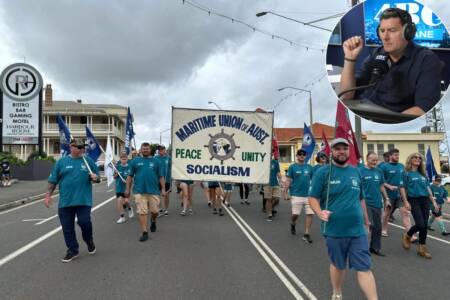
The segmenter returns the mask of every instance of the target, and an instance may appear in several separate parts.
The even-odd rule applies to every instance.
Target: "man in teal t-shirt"
[[[134,217],[134,213],[128,197],[125,197],[126,181],[126,177],[127,179],[129,171],[128,158],[126,152],[122,152],[120,155],[120,161],[116,165],[116,169],[114,173],[116,192],[117,204],[117,208],[120,216],[116,223],[121,224],[126,222],[124,211],[125,209],[128,210],[128,216],[130,219]]]
[[[367,211],[370,222],[370,229],[371,233],[370,246],[369,250],[376,255],[381,256],[385,256],[381,251],[382,214],[383,202],[384,204],[383,197],[387,203],[389,202],[384,185],[384,177],[382,171],[377,168],[378,156],[375,152],[369,152],[366,157],[367,166],[361,167],[360,170]]]
[[[164,145],[159,145],[158,148],[159,155],[156,157],[158,158],[162,168],[165,180],[165,187],[166,195],[161,198],[163,198],[162,209],[160,210],[160,214],[163,215],[168,216],[169,198],[169,197],[171,190],[171,158],[167,153],[166,149]]]
[[[273,219],[273,215],[276,211],[273,209],[279,204],[280,195],[280,191],[279,182],[281,178],[280,170],[280,166],[278,160],[272,158],[270,166],[270,179],[269,184],[264,186],[264,195],[265,205],[263,202],[263,208],[264,206],[267,214],[267,221],[271,222]]]
[[[313,172],[313,168],[309,164],[305,163],[307,153],[304,149],[299,149],[296,156],[297,162],[289,166],[287,173],[287,182],[284,190],[285,194],[289,188],[291,199],[291,234],[296,234],[296,222],[304,206],[306,215],[305,220],[305,231],[302,239],[309,243],[313,243],[309,233],[312,223],[312,217],[314,213],[309,205],[308,196],[311,180]]]
[[[444,204],[448,201],[448,192],[441,184],[442,181],[440,175],[434,176],[432,184],[431,183],[430,188],[437,204],[436,210],[431,210],[432,214],[428,222],[428,230],[434,231],[431,226],[435,219],[437,222],[442,235],[445,236],[450,235],[446,230],[444,222],[442,216],[442,208]]]
[[[89,254],[95,254],[96,248],[93,239],[91,218],[92,198],[92,182],[100,182],[98,169],[94,161],[87,156],[83,157],[84,150],[86,145],[82,139],[72,139],[70,146],[70,155],[61,158],[55,164],[48,179],[49,189],[44,200],[45,207],[50,207],[52,200],[52,194],[58,184],[59,186],[59,199],[58,212],[66,245],[68,249],[66,255],[61,262],[69,262],[78,257],[79,247],[75,231],[75,218],[78,218],[77,222],[81,229],[83,239],[87,245]]]
[[[136,210],[142,231],[142,235],[139,240],[143,242],[148,240],[148,215],[150,210],[151,216],[150,232],[156,232],[156,219],[159,213],[160,195],[165,196],[166,194],[165,188],[164,171],[158,159],[152,156],[150,145],[149,143],[142,143],[141,148],[141,156],[134,158],[130,163],[128,176],[126,186],[125,196],[129,198],[132,180],[134,182],[133,191],[135,196]]]
[[[340,295],[346,267],[356,269],[359,283],[367,299],[376,299],[377,295],[374,277],[371,271],[371,261],[367,237],[364,226],[369,224],[363,193],[360,172],[355,168],[347,164],[349,157],[349,142],[343,138],[336,138],[331,142],[332,156],[332,161],[328,167],[322,167],[314,174],[309,195],[309,202],[312,209],[323,222],[322,231],[325,237],[331,263],[330,268],[330,275],[333,286],[333,295]]]

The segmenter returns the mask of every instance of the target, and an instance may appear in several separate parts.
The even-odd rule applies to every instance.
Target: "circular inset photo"
[[[351,111],[365,119],[380,123],[400,123],[412,120],[428,112],[438,104],[450,82],[450,39],[449,34],[440,18],[429,8],[416,1],[402,2],[387,0],[368,0],[351,8],[341,19],[335,28],[330,39],[327,51],[327,68],[329,80],[338,97]]]

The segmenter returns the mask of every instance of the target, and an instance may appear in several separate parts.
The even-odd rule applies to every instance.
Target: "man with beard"
[[[135,158],[130,162],[129,171],[126,184],[125,197],[129,197],[130,195],[131,184],[134,179],[134,184],[133,191],[135,195],[135,201],[140,224],[142,231],[142,235],[139,240],[139,241],[143,242],[148,240],[148,213],[151,212],[151,219],[150,232],[156,232],[156,219],[159,213],[160,193],[164,198],[166,194],[165,188],[164,171],[158,159],[151,156],[151,148],[149,143],[142,143],[140,150],[142,155]]]
[[[359,285],[367,299],[377,299],[377,294],[375,280],[371,270],[371,261],[366,231],[364,227],[369,225],[365,202],[363,198],[362,180],[359,171],[354,167],[347,164],[349,157],[349,144],[347,140],[342,138],[336,138],[331,142],[332,158],[329,167],[322,167],[314,174],[309,195],[309,202],[312,209],[322,221],[322,232],[325,237],[329,257],[331,262],[329,271],[333,290],[332,300],[342,299],[341,288],[347,266],[356,270]]]

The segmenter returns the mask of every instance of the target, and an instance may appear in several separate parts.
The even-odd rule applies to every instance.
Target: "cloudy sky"
[[[171,123],[171,107],[215,108],[207,102],[214,101],[224,109],[241,110],[253,110],[258,107],[275,110],[275,127],[302,127],[304,122],[309,123],[308,94],[302,93],[289,97],[291,91],[277,92],[279,87],[292,86],[312,90],[315,122],[334,124],[336,97],[325,76],[325,52],[316,49],[325,49],[329,36],[328,32],[299,24],[271,15],[256,18],[255,13],[270,10],[305,22],[348,11],[349,0],[321,0],[311,1],[289,0],[200,0],[190,1],[211,10],[247,23],[268,34],[263,34],[236,22],[204,12],[178,0],[135,0],[131,1],[111,0],[84,1],[54,0],[0,0],[0,70],[12,63],[25,61],[39,69],[46,83],[52,84],[55,100],[69,100],[82,99],[84,103],[112,103],[130,106],[134,116],[138,143],[144,140],[158,142],[160,132],[169,128]],[[382,131],[419,131],[425,124],[424,117],[411,122],[394,126],[363,121],[363,130]],[[422,2],[431,7],[447,24],[450,19],[450,6],[443,4],[448,1],[430,0]],[[339,19],[332,19],[316,24],[332,30]],[[450,116],[450,103],[445,98],[443,105],[448,120]],[[272,38],[270,33],[294,41],[293,45],[280,39]],[[168,143],[170,134],[164,132],[163,141]]]

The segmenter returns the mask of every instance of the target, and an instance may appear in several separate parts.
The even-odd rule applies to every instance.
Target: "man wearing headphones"
[[[432,51],[417,45],[413,41],[416,32],[416,28],[409,13],[399,8],[388,8],[381,13],[377,33],[383,45],[376,49],[366,58],[359,71],[355,73],[355,64],[363,48],[364,40],[359,36],[355,36],[348,39],[342,44],[345,57],[343,70],[341,76],[341,91],[373,83],[371,87],[355,92],[349,92],[343,95],[342,100],[357,99],[374,103],[396,112],[420,116],[435,106],[440,99],[441,65],[440,60]]]

